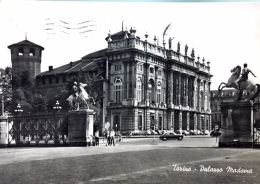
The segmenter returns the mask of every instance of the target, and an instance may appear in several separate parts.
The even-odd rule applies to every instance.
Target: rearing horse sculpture
[[[68,100],[71,107],[75,110],[83,109],[82,107],[86,106],[88,110],[89,106],[89,100],[92,99],[94,105],[95,103],[95,102],[94,98],[89,96],[89,94],[85,91],[84,87],[88,85],[87,84],[79,83],[79,86],[76,81],[75,83],[74,81],[73,92],[67,99]]]
[[[237,100],[241,100],[242,99],[243,91],[245,90],[250,93],[254,92],[252,97],[248,100],[253,100],[259,95],[260,91],[260,86],[259,84],[255,84],[251,81],[249,80],[245,81],[241,81],[240,84],[240,90],[238,90],[238,89],[238,85],[235,82],[239,77],[241,73],[241,67],[239,66],[237,66],[231,70],[232,74],[230,78],[229,78],[227,83],[222,82],[219,86],[218,89],[219,93],[217,94],[219,95],[223,89],[224,88],[235,88],[238,92],[238,96]],[[224,86],[221,85],[225,84],[224,85]]]

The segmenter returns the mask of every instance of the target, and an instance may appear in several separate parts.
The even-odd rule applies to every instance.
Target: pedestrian
[[[98,129],[95,133],[95,145],[98,146],[99,146],[99,133]]]
[[[107,145],[110,146],[111,144],[111,140],[110,131],[107,131],[106,135],[107,137],[107,142],[106,147]]]
[[[114,147],[115,145],[115,139],[114,141],[115,137],[115,132],[113,128],[111,132],[110,131],[111,142],[111,146],[113,144]]]

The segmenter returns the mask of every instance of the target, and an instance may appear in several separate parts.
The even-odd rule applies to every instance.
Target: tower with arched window
[[[30,75],[30,79],[33,83],[34,82],[37,75],[40,74],[41,70],[41,59],[43,47],[32,42],[26,39],[26,40],[13,44],[7,47],[11,50],[11,54],[12,70],[13,74],[17,74],[21,72],[28,71],[29,71]]]

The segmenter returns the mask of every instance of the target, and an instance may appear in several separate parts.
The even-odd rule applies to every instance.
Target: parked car
[[[209,135],[210,134],[209,130],[204,130],[204,135]]]
[[[222,132],[213,130],[212,132],[211,130],[210,136],[212,137],[216,137],[221,135],[221,133]]]
[[[150,130],[152,135],[158,135],[158,133],[156,131],[152,130]]]
[[[182,134],[182,130],[174,130],[174,133],[177,134]]]
[[[163,131],[161,130],[157,130],[159,129],[155,130],[155,131],[158,135],[162,135],[163,133]]]
[[[187,135],[189,135],[189,132],[186,130],[182,130],[182,134]]]
[[[189,135],[195,135],[194,130],[190,130],[189,133]]]
[[[145,135],[151,135],[152,134],[150,130],[147,130],[145,133]]]
[[[159,137],[160,140],[166,141],[172,139],[182,140],[184,137],[182,134],[177,134],[173,132],[168,132],[164,134]]]

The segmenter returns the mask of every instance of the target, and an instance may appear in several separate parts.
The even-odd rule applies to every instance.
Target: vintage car
[[[173,132],[167,132],[165,133],[158,138],[161,140],[166,141],[172,139],[182,140],[184,137],[185,136],[181,134],[177,134]]]

